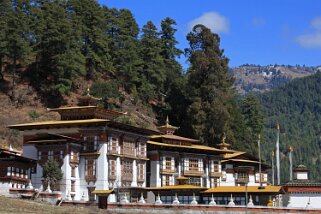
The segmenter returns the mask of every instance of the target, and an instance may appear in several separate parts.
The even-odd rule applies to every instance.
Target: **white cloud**
[[[321,17],[317,17],[313,19],[310,24],[314,29],[321,30]]]
[[[321,48],[321,17],[316,17],[310,21],[310,26],[314,31],[311,33],[300,35],[296,37],[295,41],[300,45],[303,47],[308,48]]]
[[[297,43],[301,45],[302,47],[309,48],[321,48],[321,32],[316,32],[312,34],[309,34],[301,35],[296,38]]]
[[[229,31],[229,22],[227,18],[223,16],[216,12],[208,12],[203,14],[201,14],[203,15],[189,22],[188,25],[189,30],[192,30],[193,27],[198,24],[201,24],[205,26],[210,29],[211,29],[212,32],[219,33],[228,33]]]

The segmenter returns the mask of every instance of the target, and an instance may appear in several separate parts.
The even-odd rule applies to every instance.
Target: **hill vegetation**
[[[310,175],[312,179],[320,179],[321,165],[320,147],[321,145],[320,137],[321,129],[321,73],[317,72],[316,74],[311,76],[294,80],[288,84],[266,93],[261,94],[259,97],[261,101],[265,115],[265,130],[266,142],[264,145],[264,151],[266,159],[271,160],[271,151],[275,148],[276,136],[276,123],[280,123],[281,128],[280,143],[280,148],[283,152],[281,164],[282,169],[282,180],[285,181],[289,179],[289,164],[287,154],[289,146],[292,146],[294,150],[293,157],[294,166],[301,164],[305,164],[310,170]]]
[[[250,92],[264,92],[278,87],[284,85],[292,80],[296,78],[300,78],[314,74],[321,69],[317,66],[313,66],[287,65],[267,65],[267,66],[248,64],[243,64],[245,65],[230,68],[230,72],[234,75],[235,79],[235,86],[238,92],[243,95]]]
[[[275,123],[280,122],[283,132],[281,136],[281,147],[285,150],[289,144],[294,145],[294,155],[295,163],[305,162],[311,169],[314,179],[320,174],[319,165],[312,168],[313,164],[320,163],[319,152],[320,114],[320,74],[285,84],[294,78],[315,74],[318,68],[305,67],[300,70],[297,66],[270,66],[266,67],[247,65],[232,70],[228,68],[228,58],[220,47],[220,37],[202,25],[197,26],[186,36],[190,47],[183,51],[177,48],[175,21],[167,16],[161,21],[160,30],[150,20],[140,29],[131,11],[124,9],[119,10],[98,4],[96,0],[70,0],[66,1],[54,0],[2,0],[0,4],[0,106],[0,142],[7,145],[12,144],[18,147],[21,141],[19,133],[4,128],[9,124],[51,119],[57,119],[57,115],[46,113],[45,108],[77,104],[77,97],[85,92],[89,86],[92,94],[102,98],[100,106],[128,112],[129,117],[121,118],[122,122],[154,129],[156,125],[162,124],[168,114],[172,125],[181,127],[178,131],[181,135],[200,139],[205,144],[215,146],[225,135],[232,148],[247,151],[255,155],[257,150],[256,144],[259,134],[263,135],[265,156],[268,161],[275,141]],[[282,85],[279,89],[258,96],[251,94],[244,97],[239,97],[233,85],[241,92],[264,91]],[[184,53],[187,57],[190,65],[185,74],[177,60]],[[263,120],[262,107],[266,116]],[[286,157],[282,164],[286,167]]]
[[[224,134],[236,148],[252,148],[253,139],[243,136],[254,136],[253,129],[245,123],[246,114],[238,104],[233,87],[233,78],[228,72],[228,59],[220,47],[220,37],[201,25],[186,36],[191,46],[184,51],[191,65],[185,74],[176,59],[184,52],[176,48],[175,29],[176,21],[168,17],[162,20],[160,30],[149,20],[140,30],[132,13],[124,8],[119,10],[100,5],[94,0],[43,1],[33,0],[21,0],[13,1],[5,0],[0,2],[1,37],[0,70],[3,93],[10,97],[12,105],[17,107],[25,105],[27,100],[21,98],[24,91],[19,89],[21,83],[25,83],[45,107],[57,107],[63,105],[76,104],[75,95],[83,93],[89,84],[93,95],[102,97],[101,106],[122,110],[144,109],[151,118],[155,117],[162,123],[168,114],[173,125],[181,126],[180,133],[189,137],[200,138],[203,143],[213,145],[219,143]],[[140,124],[130,118],[125,118],[123,122],[139,125],[145,127],[153,127],[155,120],[148,120],[149,124]],[[37,112],[33,112],[30,117],[37,119]]]

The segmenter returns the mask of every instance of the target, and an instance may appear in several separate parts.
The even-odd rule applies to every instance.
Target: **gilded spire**
[[[158,127],[159,131],[163,133],[164,134],[171,135],[175,134],[173,133],[180,127],[177,127],[170,125],[169,121],[169,117],[167,116],[166,118],[165,125]]]
[[[167,114],[166,121],[166,126],[169,126],[169,118]]]

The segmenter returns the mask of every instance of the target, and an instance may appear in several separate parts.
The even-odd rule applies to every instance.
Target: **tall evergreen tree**
[[[7,39],[6,39],[8,31],[8,22],[9,12],[11,11],[11,7],[10,0],[3,0],[1,1],[0,2],[0,46],[0,80],[3,80],[4,78],[3,74],[3,70],[5,59],[8,54],[8,50]]]
[[[108,34],[111,39],[110,46],[113,64],[115,68],[115,75],[124,88],[129,92],[136,87],[136,85],[139,81],[138,71],[141,64],[141,60],[139,56],[138,47],[139,43],[138,39],[139,29],[138,25],[135,19],[130,11],[126,9],[117,10],[115,9],[110,9],[105,8],[106,19],[107,25],[107,30]]]
[[[183,52],[175,46],[179,43],[178,42],[175,37],[176,29],[175,30],[176,21],[168,17],[163,19],[161,23],[160,41],[161,43],[161,55],[163,59],[165,68],[166,79],[164,85],[163,92],[162,90],[163,100],[162,105],[159,106],[158,115],[159,119],[164,122],[167,115],[169,115],[173,124],[178,124],[182,120],[184,116],[186,111],[185,104],[186,104],[185,97],[183,92],[185,83],[181,66],[177,60]]]
[[[71,91],[74,83],[73,80],[78,76],[85,73],[84,58],[80,51],[80,38],[76,28],[74,26],[73,19],[73,15],[70,11],[66,2],[60,1],[50,1],[49,0],[39,2],[38,6],[34,11],[35,23],[37,26],[35,34],[36,36],[35,40],[36,42],[37,60],[31,70],[30,75],[34,85],[41,91],[49,105],[55,106],[60,105],[63,101],[62,95],[67,94]]]
[[[15,90],[17,70],[17,67],[27,62],[30,56],[31,52],[30,39],[29,34],[30,36],[30,4],[28,0],[16,0],[11,2],[11,8],[7,15],[7,25],[6,42],[7,48],[6,48],[9,65],[10,70],[12,75],[12,85],[11,98],[14,102],[16,98]]]
[[[186,51],[190,65],[188,72],[187,94],[191,104],[188,109],[188,116],[190,120],[191,128],[195,137],[200,138],[204,144],[213,145],[219,142],[224,132],[228,140],[233,141],[233,134],[231,130],[231,116],[230,111],[233,109],[232,102],[234,96],[233,83],[233,78],[228,72],[228,58],[224,55],[224,51],[219,47],[220,43],[220,39],[218,35],[213,33],[209,29],[202,25],[196,25],[193,29],[187,36],[190,46]]]
[[[142,94],[144,99],[147,101],[154,98],[158,95],[158,92],[163,90],[164,83],[166,78],[164,62],[161,55],[161,44],[158,31],[155,25],[150,21],[145,24],[142,29],[143,35],[142,33],[141,43],[140,54],[143,61],[143,64],[140,77],[141,79],[141,84],[139,89]]]
[[[108,72],[112,72],[113,70],[111,59],[108,47],[108,38],[105,33],[104,30],[106,27],[103,10],[100,6],[96,0],[71,0],[70,2],[72,9],[75,13],[78,20],[78,25],[81,29],[81,39],[82,45],[81,49],[84,56],[86,60],[86,72],[88,78],[93,78],[95,74],[99,73]]]

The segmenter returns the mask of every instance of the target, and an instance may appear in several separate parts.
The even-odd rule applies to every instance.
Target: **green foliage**
[[[114,120],[117,122],[129,125],[133,125],[132,126],[136,125],[135,122],[135,120],[129,116],[127,115],[122,116],[118,117]]]
[[[63,173],[58,164],[55,160],[49,160],[44,164],[43,169],[43,175],[42,177],[48,182],[52,185],[52,184],[56,184],[55,183],[63,178]]]
[[[101,98],[102,98],[103,106],[106,108],[113,108],[117,107],[117,100],[119,100],[124,96],[120,94],[117,83],[113,82],[109,81],[111,82],[97,82],[92,85],[91,89],[91,93],[95,96]]]
[[[37,111],[33,110],[30,112],[28,113],[30,114],[28,114],[30,118],[35,119],[39,118],[40,116],[40,115]]]
[[[223,134],[226,133],[228,140],[233,141],[234,139],[231,129],[231,118],[230,111],[232,107],[232,101],[234,97],[233,82],[233,78],[228,72],[228,58],[224,56],[223,52],[220,48],[220,39],[218,35],[212,33],[209,29],[202,25],[197,25],[193,27],[193,31],[186,36],[190,44],[190,48],[186,50],[191,65],[188,71],[187,93],[190,104],[187,111],[189,120],[188,122],[191,126],[192,133],[204,143],[210,145],[214,145],[219,142]]]
[[[320,178],[321,166],[316,163],[320,163],[320,153],[321,107],[321,89],[320,85],[321,79],[321,73],[318,73],[312,76],[300,79],[295,79],[287,85],[281,87],[270,92],[265,93],[259,96],[262,103],[266,119],[265,120],[266,143],[263,148],[265,158],[271,161],[271,153],[275,146],[277,132],[275,128],[276,123],[280,123],[281,128],[280,141],[280,150],[284,152],[287,150],[290,145],[294,148],[293,157],[294,166],[303,163],[310,169],[310,177],[313,179]],[[288,159],[285,155],[281,162],[282,174],[282,180],[287,181],[289,177]]]

